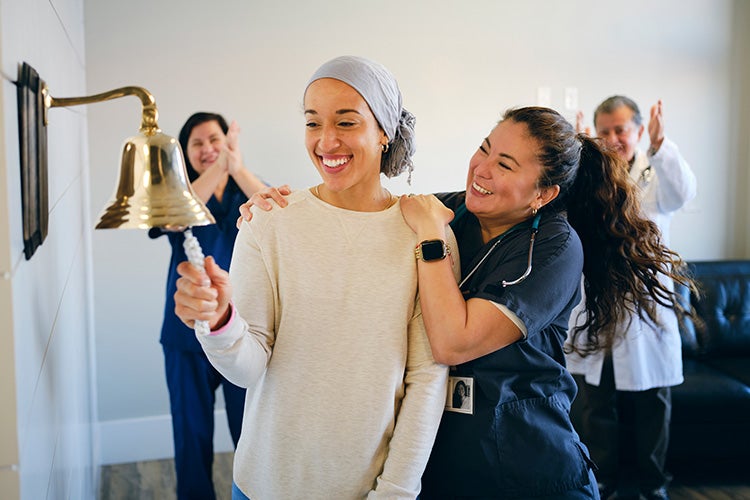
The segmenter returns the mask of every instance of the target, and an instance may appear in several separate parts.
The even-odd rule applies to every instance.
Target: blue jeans
[[[233,481],[232,486],[232,500],[250,500],[237,486]]]

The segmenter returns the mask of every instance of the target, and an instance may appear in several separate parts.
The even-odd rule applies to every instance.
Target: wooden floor
[[[176,487],[174,464],[172,459],[102,466],[99,500],[176,500],[175,486]],[[214,488],[217,500],[231,500],[232,468],[232,453],[215,454],[213,468]]]
[[[172,500],[176,499],[174,466],[172,459],[105,466],[102,469],[100,500]],[[722,480],[693,478],[689,481],[676,476],[669,492],[672,500],[750,500],[750,467],[746,476],[733,476]],[[231,485],[232,453],[223,453],[215,455],[214,468],[214,484],[218,500],[231,500]]]

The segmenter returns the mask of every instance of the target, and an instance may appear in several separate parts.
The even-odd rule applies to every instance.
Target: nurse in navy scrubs
[[[446,239],[445,226],[449,220],[458,241],[462,273],[460,285],[455,282],[448,258],[418,258],[418,278],[423,316],[435,360],[451,366],[451,388],[461,381],[472,385],[468,404],[447,405],[423,479],[420,499],[473,498],[599,498],[593,465],[570,420],[569,409],[576,392],[576,383],[565,368],[564,349],[570,313],[580,299],[581,273],[585,273],[586,326],[592,333],[574,343],[582,355],[612,344],[620,333],[609,327],[628,309],[653,319],[653,297],[678,308],[674,294],[653,277],[661,273],[684,282],[672,269],[679,269],[680,257],[661,245],[657,228],[641,217],[634,189],[620,160],[594,140],[576,132],[564,118],[552,109],[533,107],[510,110],[483,141],[469,163],[466,192],[402,197],[402,213],[426,249]]]
[[[160,341],[164,352],[165,370],[170,401],[175,455],[176,495],[178,500],[212,500],[216,498],[212,477],[215,399],[217,388],[222,388],[229,431],[235,447],[239,440],[246,390],[231,383],[211,366],[194,334],[174,313],[174,296],[179,276],[176,270],[179,263],[187,260],[183,245],[184,233],[152,228],[148,233],[151,238],[167,237],[171,249]],[[216,224],[194,227],[192,231],[205,252],[213,256],[219,265],[229,266],[238,231],[233,223],[238,207],[265,184],[244,165],[239,145],[239,126],[234,122],[228,124],[222,115],[210,112],[196,112],[188,118],[179,133],[179,142],[185,157],[186,170],[194,191],[207,206],[216,220]]]

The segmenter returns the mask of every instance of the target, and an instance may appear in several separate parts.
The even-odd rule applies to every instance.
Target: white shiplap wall
[[[0,406],[0,498],[29,500],[69,498],[74,499],[94,499],[97,484],[96,403],[94,357],[91,228],[89,209],[89,188],[87,122],[85,109],[59,108],[50,111],[48,139],[49,163],[49,235],[31,259],[24,259],[21,226],[21,204],[15,79],[19,63],[25,61],[32,65],[46,81],[53,96],[66,97],[86,95],[83,0],[0,0],[0,41],[2,72],[0,151],[0,272],[4,274],[0,286],[0,349],[2,353],[0,387],[4,402]]]

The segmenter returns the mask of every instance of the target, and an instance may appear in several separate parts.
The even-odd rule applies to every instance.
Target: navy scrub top
[[[583,262],[583,251],[578,237],[563,215],[545,214],[541,219],[533,252],[533,266],[530,275],[519,284],[502,287],[501,282],[514,280],[523,275],[527,267],[531,230],[530,220],[484,244],[478,220],[462,206],[465,196],[463,192],[437,195],[445,205],[457,212],[452,227],[459,244],[462,278],[469,274],[499,237],[503,239],[462,288],[466,299],[477,297],[505,305],[522,320],[528,331],[527,337],[490,354],[451,368],[451,376],[474,377],[474,402],[473,415],[445,411],[424,477],[421,498],[445,498],[451,496],[472,496],[520,498],[555,494],[578,488],[588,483],[590,461],[570,421],[569,410],[577,390],[573,378],[565,368],[563,349],[570,313],[581,297],[580,285]]]
[[[192,233],[198,240],[205,256],[213,256],[217,264],[224,270],[229,270],[235,240],[238,232],[236,225],[240,205],[247,201],[247,197],[230,177],[220,203],[213,194],[206,205],[216,220],[216,224],[192,227]],[[165,348],[198,352],[203,352],[201,345],[195,337],[194,330],[187,327],[174,313],[175,304],[173,295],[176,291],[176,282],[179,277],[176,268],[179,263],[188,259],[183,248],[184,236],[182,232],[174,232],[164,231],[158,228],[151,228],[148,233],[150,238],[156,238],[167,234],[172,250],[166,286],[166,297],[160,341]]]

